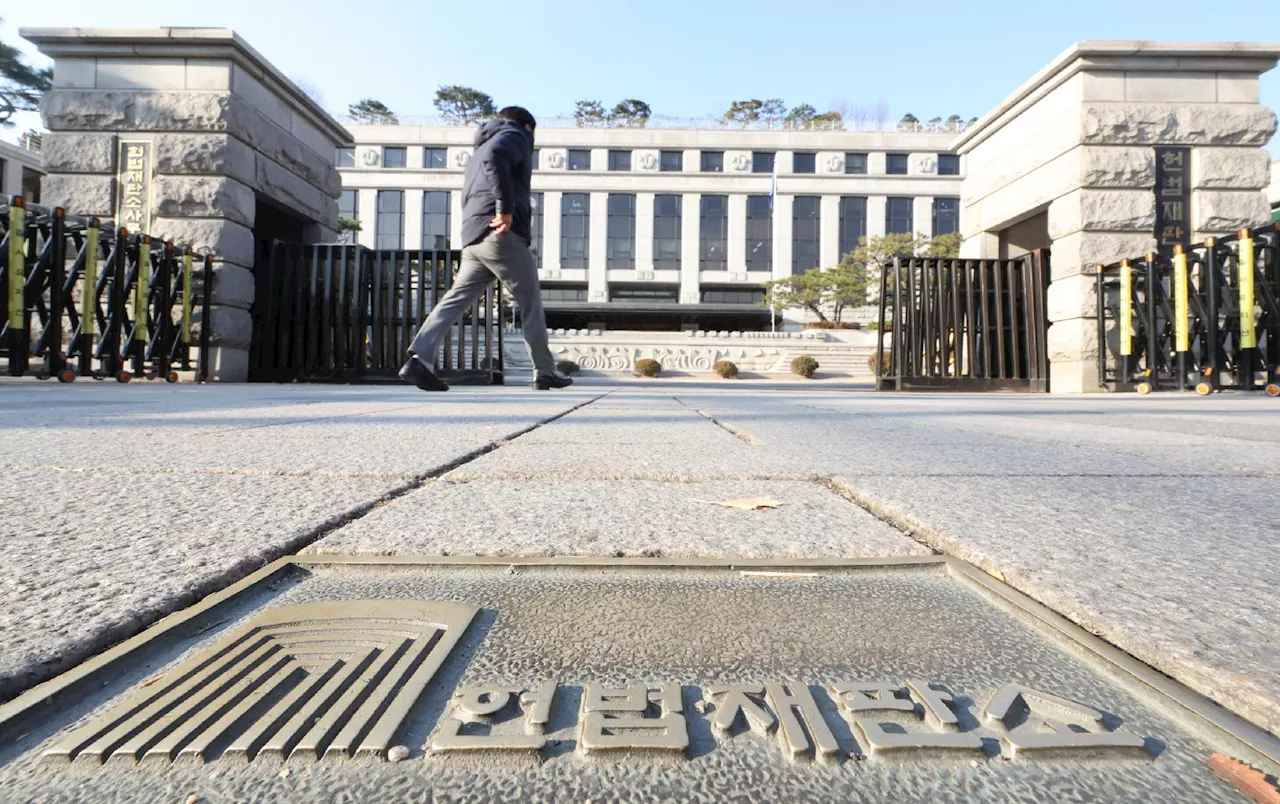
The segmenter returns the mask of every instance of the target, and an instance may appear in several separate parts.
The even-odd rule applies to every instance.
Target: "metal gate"
[[[1048,380],[1046,297],[1049,253],[1038,251],[1012,260],[898,259],[881,274],[877,358],[879,390],[1001,390],[1048,392]]]
[[[259,244],[249,380],[271,382],[318,381],[355,382],[394,381],[417,329],[453,281],[461,257],[458,250],[371,250],[359,245],[304,245],[264,241]],[[432,358],[440,376],[454,383],[503,384],[502,291],[497,279],[464,317],[454,325]]]

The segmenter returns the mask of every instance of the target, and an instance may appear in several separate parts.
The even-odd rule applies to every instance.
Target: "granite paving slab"
[[[630,480],[686,481],[743,478],[812,479],[793,458],[752,446],[736,438],[722,438],[709,432],[696,440],[673,443],[526,443],[521,439],[450,472],[445,477],[458,481],[477,479],[506,480]]]
[[[543,481],[521,482],[475,480],[464,483],[441,481],[429,483],[314,543],[306,552],[376,554],[667,556],[768,558],[777,557],[853,557],[923,555],[931,551],[825,487],[811,482],[739,481],[668,483],[645,481]],[[743,498],[770,498],[781,504],[775,509],[745,511],[709,504]]]
[[[1280,526],[1271,509],[1280,491],[1280,479],[1234,476],[1197,478],[901,477],[852,474],[836,481],[852,490],[854,497],[939,549],[975,563],[1104,638],[1274,733],[1280,733],[1280,597],[1277,593],[1277,569],[1280,565]]]

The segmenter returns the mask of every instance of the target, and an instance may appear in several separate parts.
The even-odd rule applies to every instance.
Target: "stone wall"
[[[54,59],[54,85],[44,98],[46,176],[43,201],[83,214],[118,219],[117,152],[120,138],[154,143],[148,234],[214,253],[216,260],[211,327],[213,379],[236,381],[246,379],[252,327],[250,312],[254,298],[255,227],[259,203],[271,203],[301,221],[311,242],[335,240],[340,181],[333,163],[334,149],[350,143],[349,133],[232,31],[216,29],[164,29],[133,31],[70,29],[25,29],[20,33]]]
[[[1021,222],[1043,215],[1052,256],[1048,305],[1051,390],[1058,393],[1096,390],[1097,358],[1095,266],[1150,252],[1155,246],[1155,146],[1191,146],[1191,240],[1226,234],[1267,221],[1268,154],[1262,148],[1276,130],[1276,114],[1259,104],[1258,76],[1276,64],[1280,45],[1244,44],[1169,44],[1144,42],[1087,42],[1075,45],[959,138],[956,148],[968,158],[962,194],[962,257],[999,257]]]

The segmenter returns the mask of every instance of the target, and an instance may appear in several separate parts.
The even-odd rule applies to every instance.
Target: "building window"
[[[355,167],[355,148],[337,148],[335,157],[336,167],[340,168]]]
[[[531,193],[531,230],[530,249],[534,256],[536,267],[542,268],[543,216],[543,192]]]
[[[532,150],[531,166],[531,170],[538,169],[540,168],[540,149],[536,148]]]
[[[448,250],[450,246],[450,193],[446,191],[426,191],[423,196],[422,249]]]
[[[682,195],[656,195],[654,201],[654,235],[653,266],[654,270],[680,270],[681,264]]]
[[[589,195],[585,193],[567,193],[562,196],[561,247],[560,268],[565,269],[584,269],[588,268],[589,252],[589,224],[590,220]]]
[[[811,174],[816,173],[816,154],[812,152],[797,152],[793,154],[793,173],[800,174]]]
[[[581,286],[544,286],[541,290],[543,302],[562,303],[579,303],[588,301],[588,288]]]
[[[772,267],[772,210],[769,195],[747,196],[746,233],[746,262],[748,271],[769,271]]]
[[[792,274],[799,274],[819,266],[820,258],[819,244],[820,234],[820,198],[815,196],[798,196],[793,199]]]
[[[631,151],[627,150],[610,150],[608,153],[608,170],[613,171],[631,171]]]
[[[606,269],[635,269],[635,230],[636,226],[635,203],[635,194],[608,194],[607,238],[606,247]]]
[[[637,287],[625,286],[614,286],[610,288],[610,301],[618,303],[645,303],[674,304],[678,303],[678,287],[644,286]]]
[[[590,155],[590,151],[585,149],[571,149],[567,151],[566,169],[573,171],[581,171],[590,170],[591,165]]]
[[[867,199],[863,197],[841,197],[840,201],[839,224],[839,250],[841,258],[858,248],[862,238],[866,236],[867,226]]]
[[[752,157],[752,173],[773,173],[775,154],[771,152],[753,152]]]
[[[959,231],[959,199],[955,197],[938,197],[933,200],[932,221],[932,233],[934,237]]]
[[[955,154],[938,154],[938,175],[945,175],[956,176],[960,175],[960,157]]]
[[[865,153],[845,153],[845,174],[867,174],[868,155]]]
[[[377,212],[375,230],[375,248],[380,249],[390,249],[397,250],[403,248],[404,214],[404,192],[396,190],[380,190],[377,195]]]
[[[701,159],[701,172],[714,172],[718,173],[723,172],[724,166],[724,151],[702,151],[700,155]]]
[[[407,164],[407,149],[404,147],[384,147],[383,152],[383,168],[404,168]]]
[[[447,148],[427,147],[423,149],[423,167],[426,169],[445,169],[447,166]]]
[[[913,198],[891,197],[886,200],[886,234],[912,234],[914,226],[913,217]]]
[[[338,213],[340,218],[354,221],[358,221],[358,204],[359,192],[354,189],[346,189],[341,192],[338,204]],[[354,243],[358,234],[354,231],[341,231],[339,241],[346,243]]]
[[[681,172],[683,169],[683,151],[660,151],[660,171],[665,172]]]
[[[728,197],[721,195],[702,195],[700,201],[700,235],[699,268],[703,271],[727,271],[727,241]]]
[[[891,154],[886,154],[886,173],[892,175],[908,175],[908,154]]]
[[[710,289],[701,291],[701,300],[703,304],[722,304],[745,305],[757,307],[764,301],[764,291],[759,289]]]

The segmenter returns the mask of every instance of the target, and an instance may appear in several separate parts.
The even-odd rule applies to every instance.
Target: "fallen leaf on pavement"
[[[760,498],[748,498],[719,501],[693,500],[697,502],[741,510],[751,510],[774,509],[778,508],[782,504],[771,498],[764,497]]]

